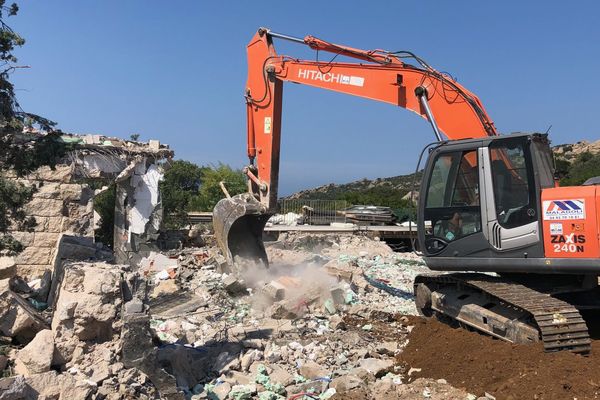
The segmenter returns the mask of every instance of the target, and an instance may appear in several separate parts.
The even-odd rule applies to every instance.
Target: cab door
[[[488,147],[482,148],[482,161],[480,170],[484,176],[482,200],[482,204],[485,208],[486,230],[490,245],[497,251],[508,251],[527,247],[540,241],[538,208],[531,155],[529,147],[530,143],[526,136],[511,138],[492,140]]]

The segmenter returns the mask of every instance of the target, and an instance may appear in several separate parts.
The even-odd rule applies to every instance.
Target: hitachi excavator
[[[247,46],[248,76],[246,91],[248,156],[251,163],[244,169],[250,186],[247,193],[221,200],[214,209],[213,221],[217,241],[231,263],[250,259],[259,265],[268,266],[262,235],[265,223],[276,212],[279,168],[283,82],[291,82],[376,100],[413,111],[431,124],[436,140],[424,148],[420,158],[427,154],[419,193],[417,225],[419,248],[429,269],[442,272],[419,275],[414,284],[416,306],[423,316],[435,317],[515,343],[542,342],[546,351],[568,350],[580,353],[590,352],[590,338],[583,312],[600,309],[600,289],[597,282],[600,271],[600,186],[558,187],[554,171],[553,157],[546,134],[517,134],[500,136],[479,99],[450,77],[437,71],[416,55],[407,51],[362,50],[335,44],[310,36],[298,38],[260,28]],[[333,53],[332,61],[313,61],[277,54],[273,44],[274,39],[296,42],[321,53]],[[336,62],[338,55],[358,61],[354,62]]]

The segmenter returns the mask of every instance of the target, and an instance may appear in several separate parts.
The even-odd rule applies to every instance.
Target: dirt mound
[[[453,328],[434,320],[419,320],[411,333],[408,345],[404,351],[398,358],[400,362],[414,368],[421,368],[420,372],[413,374],[411,378],[425,377],[446,379],[452,386],[465,388],[469,392],[482,396],[486,391],[500,399],[579,399],[600,399],[600,341],[595,341],[592,345],[592,352],[590,356],[582,356],[566,352],[554,353],[544,353],[541,345],[514,345],[469,331]]]

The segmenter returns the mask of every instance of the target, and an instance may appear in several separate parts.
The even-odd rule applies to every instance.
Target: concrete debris
[[[0,280],[0,333],[4,336],[15,338],[19,343],[27,343],[34,338],[37,333],[42,330],[47,328],[47,323],[27,301],[11,289],[10,284],[11,279]]]
[[[412,255],[391,253],[380,241],[358,236],[288,234],[266,247],[272,264],[268,270],[233,274],[215,245],[159,252],[151,251],[138,258],[135,268],[96,260],[56,263],[52,275],[26,281],[0,279],[0,315],[15,315],[9,327],[4,317],[0,322],[0,334],[21,340],[22,349],[9,352],[5,368],[18,377],[0,379],[0,387],[10,388],[2,393],[51,398],[114,399],[142,398],[147,399],[271,399],[302,398],[305,394],[322,398],[397,398],[396,394],[416,384],[420,396],[426,388],[434,399],[440,393],[460,393],[449,385],[429,380],[412,382],[395,358],[406,345],[410,329],[409,320],[396,314],[415,314],[409,281],[424,265]],[[48,309],[40,313],[25,298],[48,302]]]
[[[54,350],[54,335],[52,331],[48,329],[38,332],[34,339],[26,346],[17,353],[17,361],[15,369],[17,373],[27,376],[32,374],[41,373],[49,371],[52,362]]]

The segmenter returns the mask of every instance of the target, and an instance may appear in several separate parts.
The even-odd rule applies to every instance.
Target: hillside
[[[365,179],[342,184],[336,184],[332,183],[314,188],[297,192],[284,199],[292,199],[346,200],[353,204],[371,204],[384,205],[392,207],[402,207],[406,201],[401,199],[407,195],[412,188],[414,183],[415,173],[385,178]],[[557,168],[563,178],[561,184],[578,185],[590,177],[600,175],[600,140],[593,142],[582,141],[572,144],[562,144],[553,147],[557,163]]]
[[[286,197],[286,199],[317,199],[328,200],[341,199],[346,193],[377,191],[382,190],[401,194],[402,197],[409,192],[415,182],[415,174],[413,174],[382,178],[377,178],[373,180],[365,179],[343,184],[337,184],[331,183],[311,189],[303,190]],[[420,177],[420,172],[416,183],[418,184]]]

